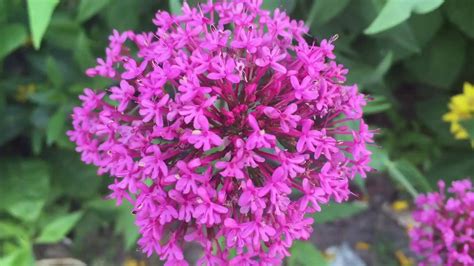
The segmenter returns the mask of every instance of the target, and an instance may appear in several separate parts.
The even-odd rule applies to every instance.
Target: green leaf
[[[73,20],[69,14],[64,12],[57,12],[52,18],[49,27],[48,31],[46,33],[45,37],[50,45],[64,49],[75,50],[77,45],[77,40],[82,31],[81,25],[77,21]]]
[[[85,203],[85,206],[89,209],[103,213],[110,212],[114,212],[118,210],[117,206],[114,200],[108,199],[109,200],[105,200],[102,198],[96,198]]]
[[[310,12],[306,21],[306,25],[312,26],[314,22],[318,25],[322,25],[326,23],[339,14],[345,9],[350,2],[349,0],[340,0],[336,1],[332,0],[314,0]]]
[[[424,14],[432,11],[439,7],[445,0],[388,0],[378,15],[375,19],[364,32],[366,34],[375,34],[384,31],[397,25],[405,21],[410,17],[411,13]]]
[[[8,13],[9,9],[7,1],[0,1],[0,24],[2,24],[6,22],[8,17]]]
[[[460,123],[462,126],[468,133],[471,140],[474,140],[474,119],[469,119],[471,120],[466,120],[460,121]]]
[[[141,20],[139,12],[128,12],[126,16],[123,15],[124,10],[139,10],[141,5],[139,1],[133,0],[121,0],[119,1],[114,1],[114,4],[107,6],[105,12],[105,17],[109,28],[117,29],[118,31],[122,31],[137,28]],[[173,0],[178,1],[180,0]]]
[[[79,6],[79,10],[78,12],[77,19],[79,22],[83,22],[89,19],[99,12],[100,11],[108,4],[109,4],[110,0],[81,0]]]
[[[290,251],[291,255],[288,259],[288,266],[324,266],[329,264],[325,259],[323,255],[311,242],[295,241],[292,246]]]
[[[443,17],[439,9],[434,11],[427,14],[420,15],[416,15],[412,16],[408,22],[417,41],[419,48],[424,48],[440,29],[443,23]]]
[[[54,143],[60,136],[60,135],[64,133],[64,130],[67,114],[63,107],[60,107],[56,112],[50,119],[48,122],[47,130],[46,135],[46,141],[48,145],[50,145]]]
[[[10,238],[20,238],[27,239],[28,235],[28,232],[22,227],[16,223],[9,222],[5,221],[0,221],[0,239],[2,240]]]
[[[84,32],[82,32],[78,35],[76,43],[76,48],[74,49],[74,53],[73,55],[81,70],[85,70],[86,68],[91,67],[94,63],[94,57],[91,51],[90,46],[90,40],[89,40]]]
[[[54,243],[58,242],[64,238],[72,229],[84,214],[80,211],[73,213],[67,215],[61,216],[55,219],[45,226],[41,231],[39,237],[35,241],[35,243],[39,243],[43,244],[48,243]]]
[[[11,215],[25,221],[29,222],[34,221],[38,218],[41,213],[42,209],[45,204],[45,200],[39,200],[37,201],[22,201],[15,203],[14,203],[9,207],[9,211]]]
[[[376,146],[369,146],[368,149],[372,152],[370,166],[371,167],[376,170],[380,172],[385,171],[386,169],[386,164],[385,164],[388,159],[388,154],[387,150],[381,148]]]
[[[443,121],[442,118],[443,115],[448,112],[448,104],[450,99],[450,95],[446,93],[442,95],[434,95],[431,88],[428,88],[424,94],[426,98],[415,105],[416,111],[417,119],[422,122],[441,143],[442,144],[451,146],[457,142],[453,137],[449,130],[449,124]]]
[[[387,54],[381,61],[378,65],[374,70],[374,71],[367,76],[366,75],[366,80],[363,85],[368,85],[373,84],[379,82],[383,80],[383,78],[390,68],[392,64],[393,57],[393,53],[391,51],[387,53]]]
[[[392,107],[390,102],[388,102],[386,98],[383,96],[374,96],[373,100],[368,102],[367,106],[364,107],[364,115],[368,115],[373,114],[384,112]]]
[[[380,46],[384,49],[389,51],[392,50],[398,53],[398,57],[404,59],[405,55],[410,55],[414,53],[419,53],[421,50],[418,43],[416,38],[411,29],[408,23],[404,22],[388,30],[376,35],[375,37],[381,37],[378,43],[382,42]],[[386,43],[388,39],[390,42]]]
[[[182,9],[181,11],[182,5],[180,0],[169,0],[169,6],[171,13],[176,14],[182,14]]]
[[[138,229],[135,223],[135,217],[131,212],[132,206],[128,202],[124,202],[119,208],[119,213],[117,218],[117,222],[115,232],[123,235],[125,242],[125,247],[128,251],[134,246],[139,236]]]
[[[42,38],[47,28],[54,10],[60,0],[27,0],[28,10],[30,29],[32,33],[33,40],[33,44],[36,49],[40,48]]]
[[[445,9],[449,20],[468,36],[474,40],[474,5],[472,0],[451,0],[446,2]]]
[[[0,61],[5,57],[25,43],[27,40],[28,35],[26,30],[24,26],[20,24],[9,24],[0,26],[0,36],[4,36],[0,42]]]
[[[262,9],[268,10],[271,11],[275,10],[280,5],[280,1],[278,0],[264,0],[262,5]]]
[[[3,257],[0,257],[0,265],[5,266],[27,266],[34,265],[34,255],[31,248],[32,247],[26,246],[22,247],[19,247],[14,251]]]
[[[418,187],[420,191],[425,192],[433,191],[432,190],[431,186],[427,178],[410,162],[402,159],[395,162],[395,164],[400,170],[408,179],[414,186]]]
[[[326,205],[321,205],[321,212],[314,214],[314,218],[316,223],[320,224],[330,222],[341,219],[350,217],[363,211],[369,207],[366,203],[358,201],[354,201],[350,202],[340,203],[332,202]]]
[[[465,149],[444,149],[443,153],[440,157],[433,161],[432,168],[431,167],[427,173],[430,178],[430,182],[432,186],[436,186],[436,180],[444,180],[445,182],[449,182],[468,176],[473,176],[474,170],[474,159],[473,152],[471,147],[465,147]]]
[[[27,127],[28,123],[28,116],[29,114],[27,109],[23,108],[19,105],[8,105],[2,110],[2,114],[0,117],[0,146],[18,136]]]
[[[424,49],[422,53],[405,62],[405,66],[419,81],[435,87],[449,89],[457,79],[463,68],[466,52],[466,41],[460,33],[447,29],[441,32],[431,41],[426,49]]]
[[[18,218],[30,221],[37,218],[48,196],[49,190],[49,181],[50,177],[47,165],[42,161],[21,159],[23,160],[5,160],[0,163],[0,173],[2,173],[0,180],[0,193],[1,197],[0,204],[0,209],[4,209]]]
[[[39,155],[41,152],[43,145],[43,138],[44,134],[42,131],[38,130],[33,130],[30,137],[31,139],[31,147],[34,155]]]
[[[271,11],[275,10],[277,8],[285,10],[287,13],[291,13],[294,9],[296,5],[296,1],[298,0],[264,0],[263,2],[262,9],[268,10]]]
[[[63,82],[63,76],[59,67],[56,60],[52,57],[51,56],[47,58],[46,63],[46,70],[48,78],[52,83],[55,88],[60,88]]]
[[[58,190],[61,196],[66,196],[69,198],[83,200],[96,196],[101,182],[103,179],[97,175],[95,167],[83,163],[80,159],[80,155],[79,155],[73,151],[63,151],[57,151],[46,154],[46,156],[50,159],[52,183],[53,187]],[[87,187],[83,185],[87,183]],[[78,189],[79,186],[82,189]]]
[[[385,162],[385,165],[387,169],[389,174],[392,178],[409,192],[414,198],[418,195],[418,192],[410,181],[410,176],[408,175],[404,165],[403,161],[401,161],[393,162],[387,159]]]

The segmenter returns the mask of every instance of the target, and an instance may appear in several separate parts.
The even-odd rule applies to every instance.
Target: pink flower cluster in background
[[[419,196],[416,200],[416,209],[413,214],[414,219],[417,225],[409,231],[411,239],[411,247],[414,252],[422,258],[420,265],[445,265],[449,266],[460,265],[474,265],[474,192],[471,180],[465,179],[466,180],[454,181],[448,190],[449,194],[445,194],[446,187],[443,181],[438,182],[439,192],[434,192]]]
[[[310,214],[320,211],[320,205],[332,200],[341,203],[350,196],[349,181],[357,175],[366,176],[371,155],[365,144],[373,142],[373,133],[362,120],[362,108],[367,103],[355,85],[345,85],[347,70],[335,61],[333,40],[323,40],[318,43],[307,43],[304,38],[308,30],[304,23],[292,20],[282,11],[277,9],[272,13],[261,9],[262,0],[229,1],[210,1],[197,7],[184,5],[181,16],[159,11],[153,21],[157,28],[155,32],[135,33],[128,31],[123,33],[113,32],[105,59],[98,59],[98,65],[88,70],[87,75],[110,78],[115,85],[107,90],[85,90],[81,106],[74,109],[73,118],[74,130],[67,132],[71,140],[75,142],[84,162],[98,166],[100,174],[108,174],[116,180],[110,187],[112,197],[120,204],[124,199],[132,203],[140,233],[139,246],[148,255],[155,253],[169,265],[188,265],[183,255],[184,247],[192,242],[202,247],[203,255],[198,261],[198,265],[275,265],[288,255],[293,241],[310,238],[313,221]]]

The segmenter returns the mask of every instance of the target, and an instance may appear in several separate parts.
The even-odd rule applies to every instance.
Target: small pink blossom
[[[127,81],[123,80],[120,83],[120,87],[112,87],[111,90],[112,94],[110,96],[111,99],[119,102],[119,106],[118,106],[117,110],[121,112],[124,112],[127,107],[129,103],[133,98],[135,91],[134,87],[130,85]]]
[[[287,73],[287,69],[283,65],[278,62],[281,61],[286,58],[286,54],[282,53],[280,53],[280,49],[278,47],[274,47],[274,48],[270,50],[270,48],[265,46],[264,46],[261,51],[261,57],[256,59],[255,63],[257,66],[264,67],[270,65],[272,69],[283,74]]]

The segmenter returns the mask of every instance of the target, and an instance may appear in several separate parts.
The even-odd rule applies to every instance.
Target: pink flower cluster
[[[421,257],[421,261],[419,265],[425,266],[436,265],[444,265],[451,266],[460,265],[469,266],[474,265],[474,192],[471,180],[465,179],[466,180],[454,181],[448,191],[451,194],[445,195],[445,184],[442,180],[438,183],[439,191],[417,196],[416,203],[417,208],[413,214],[416,226],[410,230],[411,246],[412,250]]]
[[[277,9],[271,13],[261,9],[262,0],[211,1],[194,8],[184,3],[181,16],[159,11],[153,21],[157,28],[155,32],[135,33],[128,31],[111,35],[106,59],[98,59],[98,65],[88,70],[87,75],[109,77],[116,85],[107,90],[95,92],[88,88],[81,97],[82,105],[74,109],[73,120],[74,129],[67,134],[75,142],[84,162],[98,166],[100,174],[108,174],[115,178],[111,196],[120,204],[123,199],[131,201],[141,236],[138,244],[147,255],[155,253],[169,265],[188,265],[183,256],[183,247],[192,241],[202,247],[203,255],[198,261],[198,265],[275,265],[288,255],[293,241],[311,237],[313,219],[308,215],[320,210],[320,205],[332,200],[340,203],[350,196],[349,181],[357,175],[365,177],[371,157],[365,143],[373,143],[373,134],[362,119],[362,109],[366,102],[355,85],[345,85],[347,69],[335,62],[333,39],[310,44],[303,39],[308,30],[304,23],[292,20],[282,11]]]

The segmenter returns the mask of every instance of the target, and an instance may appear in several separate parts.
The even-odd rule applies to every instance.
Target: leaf
[[[50,119],[48,122],[46,136],[46,141],[48,145],[50,145],[54,143],[64,131],[65,123],[67,115],[67,114],[63,107],[60,107],[56,112]]]
[[[73,20],[69,13],[61,12],[58,11],[52,18],[47,32],[45,37],[50,45],[64,49],[71,50],[75,50],[77,45],[77,40],[82,31],[81,26],[77,21]]]
[[[269,10],[267,11],[272,11],[279,7],[280,3],[280,0],[264,0],[262,5],[262,9]]]
[[[466,120],[460,121],[460,123],[462,126],[468,133],[471,140],[474,140],[474,119],[469,119],[471,120]]]
[[[26,30],[24,26],[20,24],[9,24],[0,26],[0,36],[4,36],[0,44],[0,62],[5,57],[25,43],[27,40],[28,35]]]
[[[35,220],[38,216],[48,196],[49,190],[49,182],[50,176],[48,167],[43,161],[35,160],[23,160],[3,160],[0,164],[0,173],[2,173],[0,180],[0,193],[1,197],[0,204],[0,209],[4,209],[16,217],[28,221]]]
[[[102,198],[95,198],[97,199],[90,200],[85,203],[85,206],[89,209],[103,213],[110,212],[114,212],[118,210],[117,206],[114,200],[108,199],[106,200]]]
[[[421,50],[418,43],[416,38],[412,31],[408,23],[404,22],[388,30],[376,35],[375,37],[382,37],[379,39],[384,39],[385,43],[382,43],[382,47],[388,51],[392,50],[397,52],[402,55],[398,55],[398,57],[403,59],[406,55],[410,55],[414,53],[419,53]],[[386,43],[388,39],[390,42]]]
[[[288,266],[299,266],[297,265],[306,266],[324,266],[329,264],[325,259],[323,255],[311,242],[295,241],[292,246],[290,251],[291,255],[288,259]]]
[[[30,137],[31,139],[31,148],[33,152],[34,155],[39,155],[41,152],[43,145],[43,138],[44,134],[42,131],[38,130],[33,130]]]
[[[395,164],[414,186],[420,188],[420,191],[427,192],[432,191],[432,188],[426,177],[410,162],[406,160],[402,159],[395,162]]]
[[[60,88],[63,82],[63,76],[59,67],[58,66],[57,61],[51,56],[47,58],[46,63],[46,70],[48,78],[52,83],[55,88]]]
[[[428,88],[426,92],[425,99],[415,105],[416,111],[417,119],[427,127],[428,127],[433,134],[443,145],[447,145],[451,146],[457,142],[452,136],[449,130],[449,124],[443,121],[442,118],[443,114],[448,113],[448,103],[450,99],[450,95],[446,93],[442,95],[434,95],[431,88]]]
[[[392,107],[390,102],[388,102],[386,98],[383,96],[374,96],[374,100],[368,102],[367,106],[364,107],[364,115],[368,115],[373,114],[384,112]]]
[[[72,229],[84,214],[80,211],[77,212],[73,213],[67,215],[61,216],[52,221],[43,228],[40,233],[39,237],[35,241],[35,243],[43,244],[50,243],[54,243],[58,242],[64,238]]]
[[[388,160],[388,154],[387,150],[381,148],[374,145],[372,145],[367,148],[372,152],[371,159],[369,166],[376,170],[380,172],[385,171],[386,169],[385,161]]]
[[[356,201],[352,201],[354,202],[350,202],[340,203],[332,202],[326,205],[321,206],[321,212],[314,214],[315,223],[321,224],[323,223],[332,222],[336,220],[347,218],[359,213],[367,209],[368,207],[367,203]]]
[[[0,265],[5,266],[25,266],[34,265],[34,255],[31,248],[32,247],[26,246],[22,247],[19,247],[14,251],[3,257],[0,257]]]
[[[444,149],[443,153],[440,157],[433,161],[432,167],[427,173],[428,176],[430,176],[430,183],[435,187],[438,180],[443,180],[449,182],[468,176],[472,177],[474,172],[474,159],[473,152],[471,147],[464,147],[467,149]]]
[[[83,22],[89,19],[99,12],[100,11],[108,4],[109,4],[110,0],[81,0],[79,6],[79,10],[78,12],[77,19],[79,22]]]
[[[94,64],[94,58],[90,48],[90,40],[89,40],[84,32],[82,32],[78,35],[76,43],[76,48],[74,49],[74,53],[73,55],[81,70],[85,70],[86,69]]]
[[[466,42],[460,33],[447,29],[446,29],[441,32],[431,41],[426,49],[424,49],[422,53],[405,62],[404,66],[420,81],[426,84],[436,87],[449,89],[456,80],[461,72],[465,61],[466,49]]]
[[[135,219],[134,214],[133,216],[131,212],[132,206],[128,202],[124,202],[119,208],[119,213],[117,218],[117,222],[115,232],[123,235],[125,242],[125,247],[128,251],[135,245],[139,235],[137,226],[135,224]]]
[[[8,17],[8,13],[9,9],[7,1],[0,1],[0,24],[2,24],[6,22]]]
[[[420,15],[416,15],[412,16],[408,22],[417,41],[419,48],[424,48],[440,29],[443,23],[443,17],[439,9],[434,11],[427,14]]]
[[[141,2],[134,0],[121,0],[119,1],[114,1],[114,5],[107,5],[105,12],[105,17],[109,28],[117,29],[118,31],[122,31],[137,28],[141,19],[139,12],[128,12],[126,16],[122,15],[124,10],[137,10],[140,8]],[[178,1],[180,0],[173,0]]]
[[[45,200],[40,200],[36,201],[22,201],[14,203],[9,207],[9,210],[10,214],[19,219],[29,222],[34,221],[38,218],[41,213],[42,209],[45,204]]]
[[[30,29],[32,33],[33,40],[33,44],[36,49],[40,48],[42,38],[47,28],[54,10],[60,0],[27,0],[28,10]]]
[[[288,13],[291,13],[294,9],[296,5],[296,1],[298,0],[264,0],[263,2],[262,9],[273,11],[278,8],[281,10],[283,9],[284,10]]]
[[[410,17],[411,13],[424,14],[432,11],[439,7],[445,0],[388,0],[378,15],[375,19],[364,32],[366,34],[375,34],[384,31],[397,25],[405,21]]]
[[[60,196],[67,196],[68,198],[81,200],[90,198],[96,196],[101,182],[103,179],[97,175],[95,167],[83,163],[80,159],[80,155],[79,155],[73,151],[57,150],[53,154],[53,152],[45,154],[50,160],[52,184],[54,188],[58,189],[60,193]],[[83,185],[87,183],[87,187]],[[78,189],[79,186],[82,189]]]
[[[18,136],[27,127],[28,123],[28,110],[25,108],[23,108],[19,105],[8,105],[2,110],[2,114],[0,117],[0,145],[2,145]]]
[[[179,15],[180,14],[182,14],[182,5],[180,1],[181,0],[169,0],[169,6],[171,13]]]
[[[27,230],[16,223],[9,222],[5,221],[0,221],[0,240],[2,240],[10,238],[21,238],[26,239],[28,236]]]
[[[468,36],[474,40],[474,5],[472,0],[452,0],[446,2],[445,9],[449,20]]]
[[[367,76],[364,85],[368,85],[376,83],[382,81],[385,75],[388,71],[392,64],[393,54],[390,50],[387,54],[381,61],[378,66],[374,69],[374,71]]]
[[[414,199],[418,194],[418,192],[410,181],[410,176],[406,176],[406,170],[402,167],[404,167],[403,162],[399,161],[397,162],[393,162],[387,159],[385,162],[385,165],[387,169],[389,174],[392,178],[409,192]]]
[[[306,21],[306,25],[311,26],[315,23],[318,25],[322,25],[326,23],[339,14],[347,7],[350,2],[349,0],[341,0],[337,1],[331,0],[314,0],[310,12]]]

